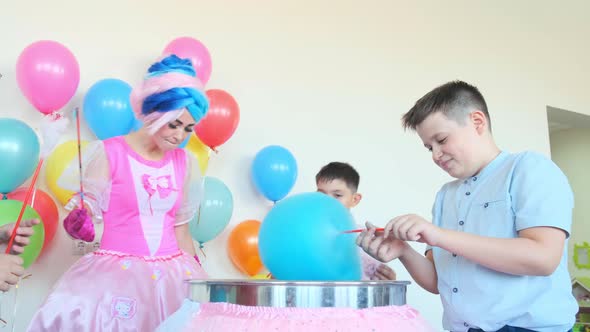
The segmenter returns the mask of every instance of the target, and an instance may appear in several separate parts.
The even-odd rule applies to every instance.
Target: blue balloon
[[[137,131],[143,127],[143,123],[140,121],[136,119],[135,119],[131,129],[131,132],[135,132]]]
[[[6,194],[14,190],[28,179],[34,172],[39,162],[40,144],[37,136],[31,127],[19,120],[10,118],[0,118],[0,193]]]
[[[254,159],[251,171],[252,179],[257,189],[268,199],[275,202],[285,197],[292,189],[296,181],[298,172],[296,160],[289,150],[281,146],[273,145],[264,148],[258,152]]]
[[[83,111],[84,117],[88,125],[94,134],[101,140],[116,136],[128,134],[136,124],[136,120],[131,106],[129,97],[132,89],[131,86],[122,80],[109,78],[98,81],[89,89],[84,98]]]
[[[263,221],[259,233],[259,251],[262,262],[277,279],[286,280],[301,280],[305,281],[324,280],[340,281],[361,280],[361,265],[358,248],[355,243],[355,235],[342,233],[346,230],[354,229],[355,225],[353,218],[350,213],[339,201],[325,194],[314,192],[294,195],[285,199],[274,206]]]
[[[229,189],[222,181],[216,178],[208,176],[204,178],[204,196],[201,202],[199,211],[195,217],[189,222],[189,230],[194,240],[198,241],[201,245],[206,242],[214,238],[226,227],[230,220],[233,212],[233,197]]]

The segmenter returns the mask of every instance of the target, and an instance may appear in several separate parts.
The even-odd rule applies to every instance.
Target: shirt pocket
[[[504,238],[512,238],[517,236],[514,221],[514,215],[511,208],[511,204],[509,198],[504,198],[500,199],[496,198],[484,198],[476,201],[472,207],[469,220],[470,219],[473,225],[475,233],[482,236]]]

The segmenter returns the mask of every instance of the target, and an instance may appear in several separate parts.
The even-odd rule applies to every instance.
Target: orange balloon
[[[262,270],[263,266],[258,250],[258,236],[261,222],[257,220],[246,220],[235,227],[231,232],[228,239],[228,253],[230,258],[233,263],[241,272],[251,276],[258,274]]]

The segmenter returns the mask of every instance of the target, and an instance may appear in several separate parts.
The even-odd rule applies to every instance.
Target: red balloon
[[[233,97],[228,93],[222,90],[214,89],[205,91],[210,103],[208,114],[195,126],[195,133],[204,144],[208,146],[213,150],[227,141],[234,133],[239,123],[240,115],[239,106]]]
[[[58,223],[59,215],[57,207],[52,197],[45,192],[37,188],[33,193],[32,197],[28,205],[32,207],[40,216],[45,230],[45,238],[42,251],[44,250],[53,238],[56,232]],[[17,189],[11,193],[7,194],[8,199],[24,201],[26,195],[27,189],[23,187]]]

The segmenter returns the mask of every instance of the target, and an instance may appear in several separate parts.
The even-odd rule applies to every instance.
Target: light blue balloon
[[[233,197],[227,186],[220,180],[216,178],[208,176],[204,178],[204,196],[200,206],[200,210],[189,224],[189,228],[192,238],[202,244],[214,238],[226,227],[230,220],[233,212]]]
[[[296,160],[289,150],[281,146],[273,145],[264,148],[258,152],[253,161],[251,172],[252,179],[257,189],[268,199],[275,202],[285,197],[292,189],[296,181],[298,172]]]
[[[330,280],[334,281],[361,280],[361,265],[358,248],[355,243],[356,236],[352,234],[346,234],[342,231],[354,229],[355,224],[350,213],[339,201],[325,194],[315,192],[293,195],[276,204],[267,215],[262,224],[259,233],[259,251],[262,262],[269,270],[275,278],[283,280],[323,281]]]
[[[10,118],[0,118],[0,193],[9,193],[26,181],[34,172],[39,162],[40,144],[37,136],[31,127],[19,120]]]
[[[136,124],[136,120],[131,106],[129,97],[132,89],[131,86],[122,80],[109,78],[98,81],[89,89],[84,98],[83,111],[85,120],[94,134],[101,140],[116,136],[128,134]]]

